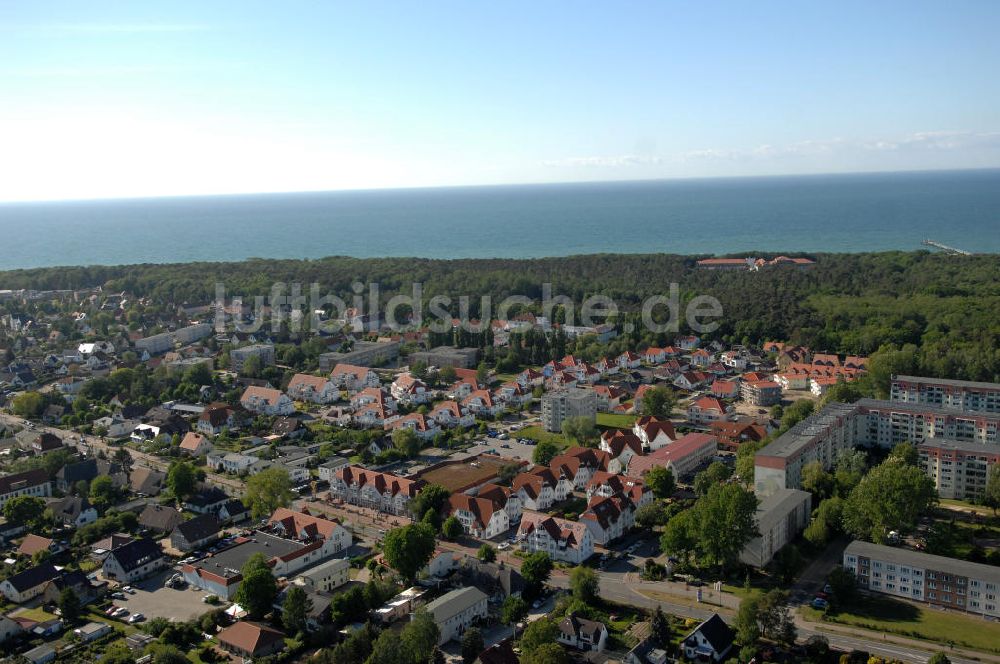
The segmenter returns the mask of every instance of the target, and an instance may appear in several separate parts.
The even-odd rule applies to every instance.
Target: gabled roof
[[[202,508],[206,508],[229,500],[228,494],[221,488],[214,486],[208,486],[189,497],[186,501],[187,504]]]
[[[275,405],[280,402],[283,393],[278,390],[269,388],[254,386],[246,387],[246,389],[241,397],[241,402],[253,399],[258,400],[268,405]]]
[[[139,516],[138,523],[144,527],[150,528],[164,532],[168,532],[178,525],[183,519],[182,515],[175,509],[171,507],[152,504],[148,504]]]
[[[194,542],[206,539],[219,532],[220,526],[218,519],[213,515],[201,515],[192,519],[185,521],[177,526],[174,531],[182,536],[189,542]]]
[[[19,489],[28,488],[41,485],[49,482],[49,477],[47,472],[43,469],[35,469],[23,472],[0,477],[0,495],[7,494]]]
[[[158,544],[150,539],[138,539],[114,549],[109,553],[109,557],[117,561],[126,573],[164,556]]]
[[[685,641],[696,633],[700,633],[713,649],[717,653],[722,653],[732,646],[735,637],[732,630],[718,614],[713,614],[711,617],[702,623],[685,638]]]
[[[52,546],[54,540],[34,534],[28,534],[22,541],[18,548],[17,554],[31,556],[40,551],[47,550]]]
[[[338,522],[314,516],[306,511],[298,512],[285,508],[278,508],[272,515],[269,521],[269,525],[278,526],[289,536],[301,539],[330,539],[337,529],[342,527]]]
[[[420,480],[414,480],[400,477],[386,473],[381,473],[354,466],[349,466],[336,471],[336,477],[350,486],[357,486],[359,489],[367,485],[372,485],[381,494],[388,493],[393,496],[402,493],[411,498],[415,496],[423,486],[424,482]]]
[[[21,593],[36,587],[52,579],[57,578],[60,574],[58,570],[51,563],[45,563],[29,568],[6,579],[14,588],[17,592]]]
[[[486,528],[495,512],[503,509],[506,503],[498,504],[484,497],[474,496],[458,493],[460,494],[452,494],[449,498],[449,513],[454,513],[455,511],[462,510],[472,514],[477,526],[481,529]]]
[[[131,470],[129,481],[132,491],[152,496],[158,494],[165,484],[167,474],[147,467],[137,466]]]
[[[57,477],[67,483],[71,485],[81,481],[89,482],[98,476],[98,472],[96,459],[88,459],[86,460],[66,465],[57,472]]]
[[[306,388],[310,388],[317,392],[322,392],[325,388],[328,382],[329,378],[320,377],[302,373],[297,373],[291,379],[288,386],[288,391],[299,390]]]
[[[592,642],[596,642],[600,633],[606,631],[606,627],[603,623],[582,618],[572,612],[560,622],[559,626],[560,632],[568,637],[578,637],[582,635],[587,635]]]
[[[187,432],[179,445],[180,449],[196,453],[203,444],[208,443],[208,439],[201,434],[194,432]]]

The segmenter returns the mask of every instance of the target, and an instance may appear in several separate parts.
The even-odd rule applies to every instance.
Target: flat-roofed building
[[[321,372],[329,372],[338,364],[349,364],[362,367],[383,366],[395,361],[398,357],[402,341],[380,341],[376,342],[356,341],[349,352],[334,352],[324,353],[319,356],[319,367]]]
[[[967,381],[900,375],[892,376],[890,399],[895,402],[900,402],[926,404],[968,412],[1000,413],[1000,384],[994,383]]]
[[[410,356],[413,363],[422,361],[428,365],[441,368],[446,367],[471,368],[476,366],[478,359],[478,348],[461,348],[453,346],[442,346],[433,348],[427,351],[419,351]]]
[[[832,467],[838,453],[842,450],[853,448],[856,442],[857,416],[861,411],[859,406],[851,404],[831,403],[818,412],[807,417],[755,454],[754,485],[757,496],[766,497],[780,489],[801,487],[801,468],[814,461],[819,461],[827,469]]]
[[[928,438],[948,438],[961,441],[973,441],[990,445],[1000,445],[1000,414],[981,411],[961,411],[927,403],[915,403],[868,399],[862,399],[857,402],[867,416],[864,426],[858,428],[858,443],[871,446],[892,447],[901,442],[919,443]]]
[[[758,506],[755,519],[759,535],[747,543],[740,555],[740,559],[743,563],[761,568],[767,565],[779,550],[793,540],[809,523],[811,512],[811,496],[809,492],[793,489],[781,489],[762,500]]]
[[[930,438],[918,445],[920,464],[929,477],[934,480],[939,497],[947,499],[974,500],[983,495],[991,467],[1000,463],[1000,446],[987,446],[977,442]]]
[[[1000,618],[1000,567],[972,562],[855,540],[845,550],[843,556],[843,568],[853,573],[859,586],[870,591],[927,603],[939,608],[972,613],[987,617]]]
[[[592,420],[596,419],[597,405],[597,397],[593,390],[587,389],[561,389],[546,393],[541,400],[541,421],[547,431],[554,432],[562,432],[562,422],[570,418],[579,417],[586,417]]]

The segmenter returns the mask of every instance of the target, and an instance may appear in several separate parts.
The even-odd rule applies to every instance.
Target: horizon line
[[[167,200],[189,198],[214,198],[283,195],[336,193],[403,192],[457,189],[468,189],[520,187],[566,186],[582,185],[731,180],[752,180],[782,178],[811,178],[836,176],[887,175],[984,172],[1000,170],[999,166],[944,169],[918,169],[820,172],[814,173],[780,173],[749,175],[685,176],[656,178],[590,180],[554,180],[550,181],[443,185],[390,186],[335,189],[318,189],[216,192],[212,193],[189,193],[81,198],[21,199],[0,200],[0,206],[19,205],[143,201]]]

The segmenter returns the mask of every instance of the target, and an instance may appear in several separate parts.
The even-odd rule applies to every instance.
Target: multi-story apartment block
[[[794,539],[808,524],[811,516],[811,493],[793,489],[781,489],[764,499],[758,506],[755,518],[756,525],[759,535],[747,543],[740,555],[740,560],[746,564],[761,568],[767,565],[779,550]]]
[[[990,468],[1000,462],[1000,447],[989,447],[977,442],[930,438],[926,440],[918,446],[920,463],[925,472],[934,480],[939,497],[949,499],[972,500],[981,496],[985,490]]]
[[[273,345],[267,344],[254,344],[230,350],[230,357],[231,369],[238,373],[242,373],[246,363],[251,357],[257,357],[260,361],[261,367],[272,366],[275,364],[275,350]]]
[[[892,381],[890,399],[895,402],[919,403],[968,412],[1000,413],[1000,384],[898,375],[892,377]]]
[[[871,399],[862,399],[857,402],[866,416],[864,425],[858,427],[858,443],[870,446],[892,447],[901,442],[919,443],[928,438],[947,438],[960,441],[972,441],[988,445],[1000,445],[1000,413],[958,411],[940,406],[928,404],[886,401]]]
[[[970,562],[893,547],[854,540],[846,549],[843,558],[843,567],[855,575],[858,585],[870,591],[927,603],[940,608],[966,612],[994,618],[1000,617],[1000,567]]]
[[[840,450],[853,448],[856,440],[857,415],[861,412],[859,406],[853,404],[831,403],[818,412],[802,420],[757,453],[755,457],[755,471],[754,475],[755,491],[758,496],[765,497],[780,489],[800,487],[802,467],[814,461],[820,461],[825,468],[831,468]]]
[[[553,560],[580,564],[593,555],[594,540],[586,524],[576,521],[571,521],[535,512],[525,511],[522,515],[518,536],[523,550],[530,553],[546,551]]]
[[[567,419],[575,417],[587,417],[594,420],[597,410],[597,398],[593,391],[588,389],[565,389],[548,392],[541,399],[541,420],[546,430],[552,432],[560,432],[562,428],[562,423]]]
[[[212,324],[202,323],[178,329],[176,331],[162,333],[139,339],[135,343],[136,350],[153,355],[171,350],[178,345],[185,345],[209,336],[212,331]]]
[[[782,394],[782,387],[779,383],[768,380],[762,380],[758,381],[750,381],[741,383],[741,397],[743,401],[755,406],[769,406],[780,403]]]
[[[407,479],[386,473],[381,473],[354,466],[348,466],[337,470],[331,483],[330,490],[332,497],[341,499],[348,503],[405,516],[410,499],[414,498],[425,483],[420,480]]]

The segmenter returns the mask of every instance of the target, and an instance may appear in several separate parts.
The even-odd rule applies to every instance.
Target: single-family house
[[[202,514],[192,519],[182,522],[174,528],[170,536],[171,547],[179,551],[186,552],[203,548],[219,539],[220,523],[216,516],[209,514]]]
[[[259,623],[247,621],[239,621],[219,632],[217,639],[220,647],[226,651],[246,660],[269,656],[280,652],[285,649],[285,634],[266,625]]]
[[[161,534],[165,534],[170,532],[181,523],[184,521],[183,516],[173,507],[150,503],[143,510],[139,515],[138,522],[140,526]]]
[[[179,446],[180,451],[192,456],[200,456],[208,454],[213,448],[212,444],[209,441],[203,434],[191,431],[185,434]]]
[[[734,632],[718,614],[713,614],[710,618],[703,622],[682,640],[682,648],[687,659],[693,661],[703,661],[718,662],[725,661],[732,650],[735,638]]]
[[[12,575],[0,583],[0,591],[7,600],[19,604],[27,601],[41,594],[47,582],[60,576],[60,572],[50,563],[42,563]]]
[[[695,424],[710,424],[716,421],[727,419],[731,408],[719,399],[711,396],[703,396],[694,401],[687,409],[687,417],[689,421]]]
[[[677,437],[673,424],[669,419],[649,416],[638,417],[633,426],[632,433],[638,437],[645,451],[655,451],[673,442]]]
[[[145,578],[162,569],[168,565],[169,561],[164,555],[158,543],[150,539],[143,538],[132,541],[124,545],[111,550],[105,559],[103,565],[103,571],[104,577],[122,583],[131,583]]]
[[[600,652],[604,650],[608,636],[608,630],[602,622],[588,620],[580,617],[571,611],[559,624],[559,631],[557,635],[557,642],[579,650]]]

